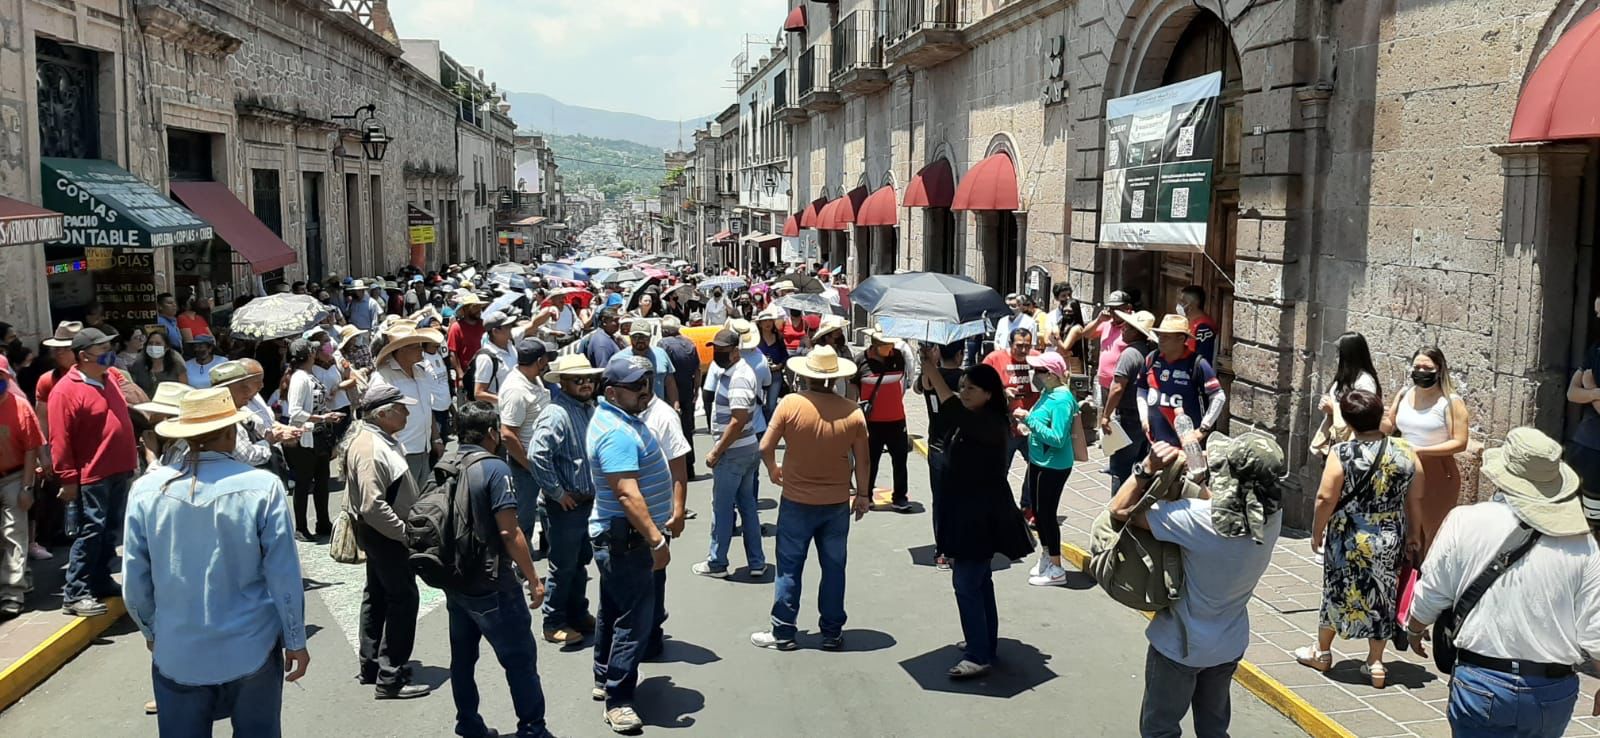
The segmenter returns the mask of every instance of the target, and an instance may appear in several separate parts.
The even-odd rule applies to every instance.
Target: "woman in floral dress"
[[[1384,648],[1400,626],[1397,615],[1399,589],[1398,572],[1403,556],[1418,560],[1422,470],[1410,445],[1401,439],[1386,437],[1380,430],[1384,409],[1381,398],[1373,392],[1353,388],[1339,399],[1340,410],[1354,435],[1351,440],[1336,445],[1327,460],[1316,502],[1312,538],[1313,551],[1324,555],[1324,583],[1317,644],[1295,650],[1297,662],[1322,672],[1332,665],[1330,649],[1334,637],[1368,640],[1368,655],[1360,670],[1376,688],[1383,688],[1387,671],[1383,663]]]

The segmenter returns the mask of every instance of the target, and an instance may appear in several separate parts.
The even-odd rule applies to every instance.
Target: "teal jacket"
[[[1074,419],[1078,412],[1078,401],[1065,385],[1044,392],[1023,421],[1029,431],[1028,459],[1031,464],[1045,468],[1059,470],[1071,468],[1075,464],[1071,431]]]

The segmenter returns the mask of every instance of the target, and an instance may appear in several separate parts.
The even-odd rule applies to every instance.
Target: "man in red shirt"
[[[89,327],[75,335],[71,345],[78,363],[55,384],[48,401],[53,469],[61,482],[60,498],[78,511],[78,533],[70,549],[63,595],[63,610],[69,614],[87,617],[106,613],[103,598],[121,594],[110,574],[110,561],[122,527],[127,495],[137,466],[136,444],[127,403],[114,375],[110,373],[116,357],[111,345],[112,337]]]
[[[34,411],[28,404],[5,357],[0,357],[0,621],[21,615],[25,590],[29,541],[27,512],[32,502],[31,492],[39,448],[43,445],[43,437]]]
[[[1017,328],[1007,337],[996,337],[997,342],[1003,338],[1007,341],[1006,348],[997,348],[984,358],[983,363],[995,369],[1003,380],[1008,401],[1008,410],[1013,413],[1018,409],[1031,409],[1041,393],[1032,385],[1032,369],[1027,362],[1028,357],[1037,353],[1033,349],[1035,336],[1026,328]],[[1008,468],[1017,453],[1023,453],[1025,460],[1028,439],[1018,429],[1014,422],[1006,456]],[[1022,492],[1023,510],[1031,510],[1031,490],[1028,475],[1024,475],[1024,487]]]
[[[465,292],[457,299],[457,312],[447,334],[446,344],[454,364],[453,368],[462,380],[464,389],[470,397],[472,380],[467,369],[471,367],[474,358],[481,347],[485,329],[482,319],[483,302],[475,293]]]

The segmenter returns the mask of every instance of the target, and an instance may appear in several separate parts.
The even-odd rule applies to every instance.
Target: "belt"
[[[1460,650],[1456,659],[1460,662],[1499,672],[1520,676],[1535,676],[1554,679],[1567,677],[1575,673],[1573,667],[1567,664],[1552,664],[1527,660],[1505,659],[1486,656],[1465,650]]]

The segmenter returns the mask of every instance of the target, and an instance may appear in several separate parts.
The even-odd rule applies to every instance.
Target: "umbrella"
[[[822,315],[830,315],[834,312],[831,304],[820,295],[815,294],[795,293],[780,298],[774,303],[777,307],[787,310],[795,310],[807,313],[814,313]]]
[[[670,266],[674,268],[680,268],[690,266],[690,263],[682,259],[678,259],[671,262]]]
[[[653,277],[648,277],[635,285],[629,293],[625,306],[627,311],[637,310],[641,297],[648,292],[656,292],[659,296],[659,289],[660,279]],[[658,314],[661,308],[661,299],[657,297],[655,309]]]
[[[877,317],[923,320],[932,323],[964,324],[983,320],[987,314],[1003,314],[1009,312],[1004,300],[995,290],[963,276],[925,272],[912,272],[901,274],[872,276],[851,292],[851,301]]]
[[[706,279],[700,282],[698,286],[699,291],[706,294],[719,287],[728,292],[744,289],[747,283],[743,277],[733,276],[718,276]]]
[[[564,264],[556,263],[544,263],[534,269],[538,274],[567,280],[582,281],[588,278],[587,270]]]
[[[813,294],[822,294],[826,286],[815,276],[808,273],[792,272],[781,277],[777,281],[789,281],[794,285],[798,293]]]
[[[619,259],[609,256],[601,255],[588,258],[576,264],[581,268],[592,270],[597,270],[616,269],[624,265]]]
[[[670,277],[670,272],[658,268],[647,266],[640,270],[650,278],[663,279]]]
[[[685,299],[693,295],[694,285],[687,283],[681,283],[666,289],[663,293],[663,299],[677,293],[686,293],[688,295],[680,296],[680,300]]]
[[[943,345],[953,343],[968,337],[984,335],[987,330],[986,321],[982,319],[963,323],[929,320],[918,318],[899,318],[891,316],[878,316],[877,321],[879,327],[886,336],[897,338],[918,340],[926,343]]]
[[[648,279],[648,275],[638,270],[628,269],[611,272],[597,280],[602,284],[619,284],[631,282],[636,282]]]
[[[262,341],[298,335],[321,322],[328,312],[328,307],[309,295],[298,295],[283,293],[253,299],[234,311],[229,325],[232,335],[258,341]]]
[[[587,289],[576,287],[564,287],[550,291],[547,295],[545,305],[553,304],[555,299],[566,297],[569,305],[575,303],[578,309],[587,308],[595,295]]]
[[[484,311],[484,315],[489,315],[499,312],[506,312],[519,300],[526,296],[521,292],[517,292],[508,292],[498,297],[487,306]]]
[[[502,263],[491,266],[486,272],[491,275],[500,273],[517,274],[524,274],[525,272],[522,265],[514,263]]]

